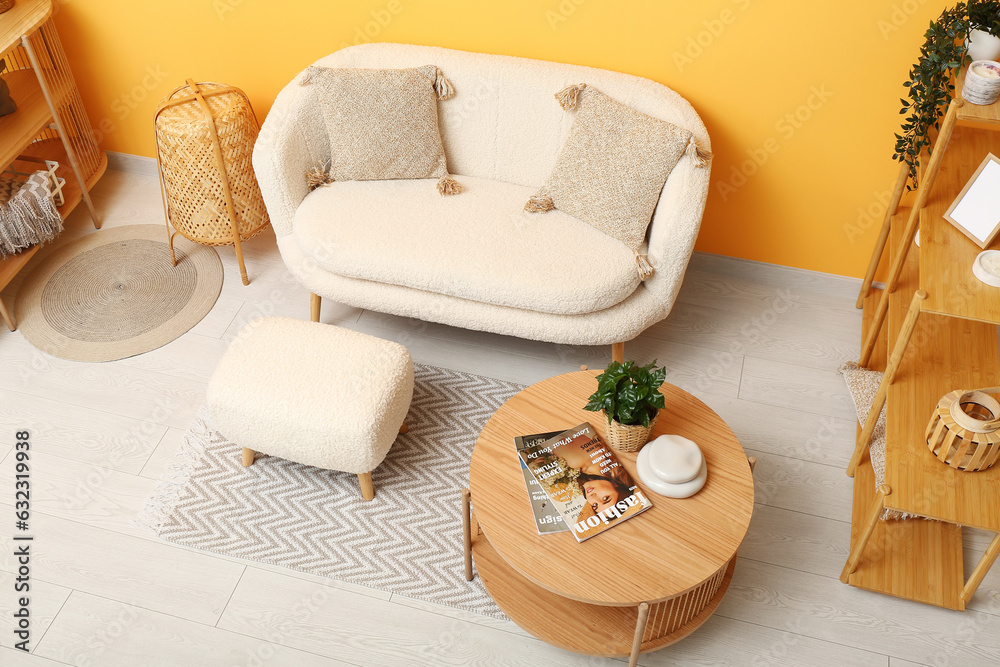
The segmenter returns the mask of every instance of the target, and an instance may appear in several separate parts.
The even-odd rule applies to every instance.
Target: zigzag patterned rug
[[[476,438],[487,420],[504,401],[523,388],[520,384],[429,366],[415,365],[415,390],[407,421],[411,430],[397,439],[384,462],[374,472],[376,495],[372,502],[362,502],[356,475],[310,467],[274,457],[260,457],[252,467],[241,467],[241,448],[215,431],[204,408],[187,434],[180,454],[168,467],[155,493],[136,522],[168,541],[221,554],[273,564],[499,618],[505,618],[476,577],[472,582],[465,581],[462,548],[460,490],[468,485],[469,462]]]

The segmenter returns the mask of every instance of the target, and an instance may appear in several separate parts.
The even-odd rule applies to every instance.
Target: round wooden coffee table
[[[602,415],[581,409],[596,386],[597,371],[580,371],[550,378],[529,387],[512,397],[489,419],[477,441],[470,465],[471,500],[475,511],[466,534],[477,570],[491,596],[508,616],[528,632],[549,643],[574,652],[609,657],[630,656],[633,665],[639,653],[666,647],[691,633],[713,614],[730,583],[738,551],[751,519],[754,497],[753,480],[748,460],[736,437],[719,416],[695,397],[672,385],[663,384],[666,406],[661,412],[652,437],[665,433],[679,434],[700,444],[708,465],[708,481],[700,492],[689,499],[672,499],[650,492],[637,477],[635,454],[615,453],[654,505],[649,511],[579,544],[569,532],[541,536],[537,533],[513,441],[513,436],[556,431],[589,421],[604,439],[606,423]]]

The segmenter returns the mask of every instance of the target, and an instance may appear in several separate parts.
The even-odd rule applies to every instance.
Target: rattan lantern
[[[1000,391],[1000,386],[987,389],[968,391],[960,390],[952,391],[941,398],[932,415],[925,433],[928,447],[939,460],[956,469],[969,472],[984,470],[992,466],[1000,457],[1000,404],[987,394]]]
[[[238,88],[210,82],[196,83],[189,78],[185,85],[174,90],[161,101],[154,116],[158,163],[172,262],[176,266],[173,241],[177,233],[197,243],[211,246],[234,245],[244,286],[249,284],[240,243],[255,236],[265,228],[269,220],[251,162],[253,146],[259,131],[259,126],[247,96]],[[170,234],[171,224],[176,231]]]

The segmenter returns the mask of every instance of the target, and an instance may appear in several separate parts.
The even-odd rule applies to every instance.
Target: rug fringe
[[[207,407],[203,406],[186,432],[180,448],[164,470],[153,493],[137,516],[130,522],[130,526],[150,533],[158,537],[162,527],[170,517],[180,498],[181,493],[205,452],[207,436],[214,430],[209,424],[210,414]]]

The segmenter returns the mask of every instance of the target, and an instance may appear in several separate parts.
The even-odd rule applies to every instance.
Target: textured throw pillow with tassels
[[[462,192],[462,186],[449,176],[438,124],[437,101],[451,98],[455,91],[437,67],[430,65],[410,69],[377,69],[308,67],[298,81],[301,86],[317,86],[330,139],[331,159],[328,164],[314,167],[306,176],[310,189],[331,181],[411,179],[438,178],[437,189],[443,196]]]
[[[712,155],[697,146],[691,132],[664,121],[653,118],[618,102],[586,84],[575,84],[554,95],[564,110],[575,110],[575,118],[568,138],[546,183],[538,193],[530,198],[524,209],[530,212],[545,212],[556,208],[582,220],[622,242],[635,252],[640,275],[644,279],[653,273],[646,257],[638,254],[663,186],[674,167],[687,154],[698,168],[707,165]]]

